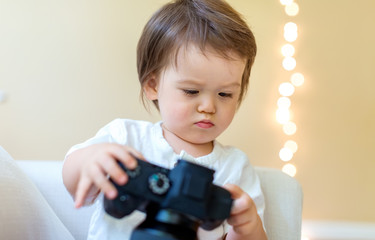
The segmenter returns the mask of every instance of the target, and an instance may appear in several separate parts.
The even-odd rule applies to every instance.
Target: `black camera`
[[[192,240],[197,239],[197,228],[201,227],[206,230],[211,230],[217,227],[226,219],[230,216],[230,212],[233,201],[229,192],[223,188],[213,184],[213,180],[214,170],[180,159],[175,167],[171,170],[137,159],[138,163],[137,167],[132,170],[128,169],[121,163],[119,163],[129,177],[128,181],[125,185],[121,186],[111,180],[117,189],[118,195],[115,199],[111,200],[104,198],[104,207],[106,212],[110,215],[116,218],[121,218],[130,214],[135,210],[139,210],[146,213],[146,218],[132,233],[131,240]]]

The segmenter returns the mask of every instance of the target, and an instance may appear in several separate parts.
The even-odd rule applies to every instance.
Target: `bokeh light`
[[[284,25],[284,39],[289,42],[293,42],[297,39],[298,35],[298,25],[293,22],[289,22]]]
[[[277,108],[276,115],[276,120],[281,124],[285,124],[289,122],[290,120],[290,113],[289,109],[285,108],[279,108],[278,110]]]
[[[288,5],[292,4],[294,0],[280,0],[280,3],[283,5]]]
[[[284,39],[289,42],[293,42],[297,40],[296,39],[298,38],[298,33],[296,32],[285,32],[284,35]]]
[[[303,74],[299,73],[294,73],[293,75],[292,73],[291,80],[292,84],[297,87],[298,87],[304,84],[304,78]]]
[[[291,104],[291,100],[287,97],[280,97],[277,102],[278,107],[281,108],[287,109],[290,108]]]
[[[296,32],[298,31],[298,27],[296,23],[292,22],[289,22],[285,24],[284,27],[284,32]]]
[[[289,149],[294,153],[296,153],[297,149],[298,151],[298,146],[296,142],[292,140],[287,140],[289,141],[285,142],[284,147]]]
[[[299,12],[299,5],[295,2],[293,2],[285,6],[285,11],[288,16],[296,16]]]
[[[285,57],[282,63],[283,66],[285,70],[290,71],[292,71],[296,66],[296,60],[292,57]]]
[[[286,162],[291,160],[293,157],[293,153],[289,148],[285,148],[285,147],[281,149],[279,153],[279,156],[281,160]]]
[[[290,121],[286,123],[283,126],[283,130],[286,135],[294,135],[296,133],[297,129],[297,127],[295,123]]]
[[[296,167],[292,164],[288,163],[284,165],[282,169],[282,171],[292,177],[294,177],[296,175],[297,171]]]
[[[293,94],[295,90],[295,88],[291,83],[287,82],[283,82],[285,83],[281,83],[279,87],[279,93],[283,96],[287,97],[293,95]]]
[[[285,57],[292,57],[294,55],[295,51],[295,49],[293,45],[289,44],[285,44],[281,49],[282,55]]]

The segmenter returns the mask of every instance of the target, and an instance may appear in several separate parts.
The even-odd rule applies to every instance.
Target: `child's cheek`
[[[190,107],[186,104],[179,104],[175,107],[175,111],[173,111],[177,114],[176,118],[180,119],[181,121],[185,121],[190,119],[192,114],[192,111]]]

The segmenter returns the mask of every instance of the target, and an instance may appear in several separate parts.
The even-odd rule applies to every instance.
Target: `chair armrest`
[[[264,216],[264,223],[269,240],[301,240],[302,213],[303,197],[302,187],[297,180],[277,169],[257,167],[255,169],[260,179],[261,186],[265,199],[265,204],[266,206]]]
[[[76,239],[86,239],[90,220],[93,210],[93,206],[84,207],[80,209],[75,209],[72,198],[63,184],[62,175],[62,169],[63,161],[56,161],[20,160],[16,161],[19,166],[29,177],[37,187],[56,214]]]

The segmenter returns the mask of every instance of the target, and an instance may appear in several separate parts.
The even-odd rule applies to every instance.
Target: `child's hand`
[[[71,155],[76,154],[73,158],[79,158],[82,160],[75,192],[75,207],[78,208],[82,206],[87,202],[93,200],[101,190],[105,194],[107,198],[112,199],[117,196],[117,190],[109,180],[108,177],[109,175],[117,184],[122,185],[126,183],[128,179],[128,177],[118,164],[117,161],[122,162],[128,169],[133,169],[137,166],[137,162],[133,156],[143,159],[142,155],[133,149],[129,147],[117,144],[107,143],[102,144],[97,144],[78,150]]]
[[[256,206],[253,201],[251,197],[239,187],[236,185],[230,184],[226,184],[224,187],[230,192],[234,200],[230,216],[227,221],[233,228],[228,232],[226,239],[267,239],[264,231],[262,222],[257,212]]]

